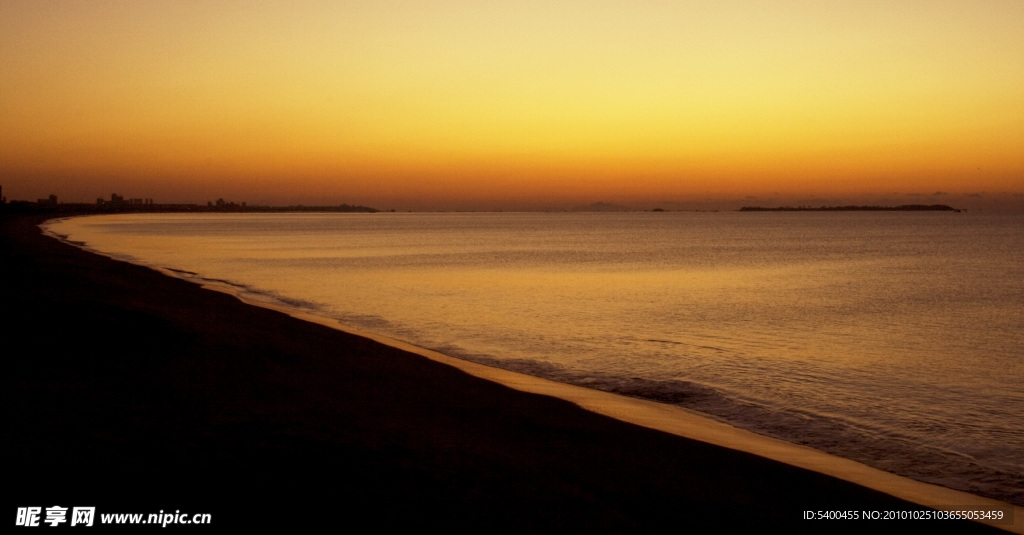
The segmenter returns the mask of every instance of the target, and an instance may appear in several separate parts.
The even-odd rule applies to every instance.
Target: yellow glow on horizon
[[[214,184],[265,192],[304,191],[313,203],[318,195],[546,198],[554,191],[680,198],[711,191],[738,195],[768,191],[859,192],[879,190],[1024,191],[1024,5],[1009,1],[812,2],[539,2],[231,2],[15,1],[0,3],[0,168],[6,184],[50,173],[76,188],[76,175],[129,177],[141,192],[149,183],[165,192]]]

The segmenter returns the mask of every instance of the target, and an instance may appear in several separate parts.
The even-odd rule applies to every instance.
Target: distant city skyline
[[[115,193],[173,203],[202,203],[221,197],[256,204],[357,204],[397,210],[561,210],[602,201],[638,209],[702,209],[757,204],[903,204],[917,197],[970,208],[1024,209],[1024,1],[909,0],[902,2],[728,1],[718,2],[526,1],[514,2],[266,2],[6,0],[0,7],[0,177],[6,198],[33,200],[54,194],[73,203]]]

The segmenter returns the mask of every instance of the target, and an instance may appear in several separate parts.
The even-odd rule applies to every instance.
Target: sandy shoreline
[[[34,218],[3,219],[4,277],[10,286],[4,300],[24,312],[5,327],[9,336],[27,340],[33,351],[13,361],[8,387],[11,428],[5,441],[25,491],[11,507],[85,504],[99,500],[112,512],[154,512],[176,507],[189,512],[210,512],[224,525],[336,526],[360,518],[401,527],[439,526],[458,531],[552,532],[557,530],[610,532],[645,531],[670,522],[730,530],[778,525],[802,531],[864,530],[863,522],[802,521],[803,511],[846,510],[912,510],[915,506],[887,494],[930,505],[991,505],[997,502],[892,476],[851,462],[708,422],[675,408],[522,376],[407,347],[401,349],[241,302],[154,271],[94,255],[40,235]],[[900,527],[962,532],[982,525],[908,521]],[[99,492],[95,481],[115,480],[118,491]],[[885,490],[884,495],[848,481]],[[373,513],[386,503],[388,514]]]

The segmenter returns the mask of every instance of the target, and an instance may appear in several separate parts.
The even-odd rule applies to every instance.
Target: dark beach
[[[358,527],[500,532],[643,533],[658,530],[735,532],[779,527],[798,532],[855,531],[885,527],[943,532],[999,532],[984,526],[959,522],[802,520],[805,511],[912,510],[921,507],[855,484],[753,455],[675,436],[592,413],[560,399],[517,391],[405,351],[239,301],[152,270],[92,254],[40,234],[41,216],[0,216],[0,261],[4,280],[5,429],[9,514],[19,507],[95,506],[98,513],[210,513],[210,526],[174,526],[180,530],[265,527],[294,529]]]

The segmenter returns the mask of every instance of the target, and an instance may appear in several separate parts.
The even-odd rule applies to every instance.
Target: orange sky
[[[547,207],[609,201],[642,208],[712,198],[857,198],[914,194],[1024,194],[1024,3],[1018,0],[652,1],[228,1],[2,0],[0,8],[0,179],[6,197],[33,200],[54,192],[66,201],[92,201],[113,192],[165,202],[200,202],[219,197],[253,203],[358,204],[401,209]]]

